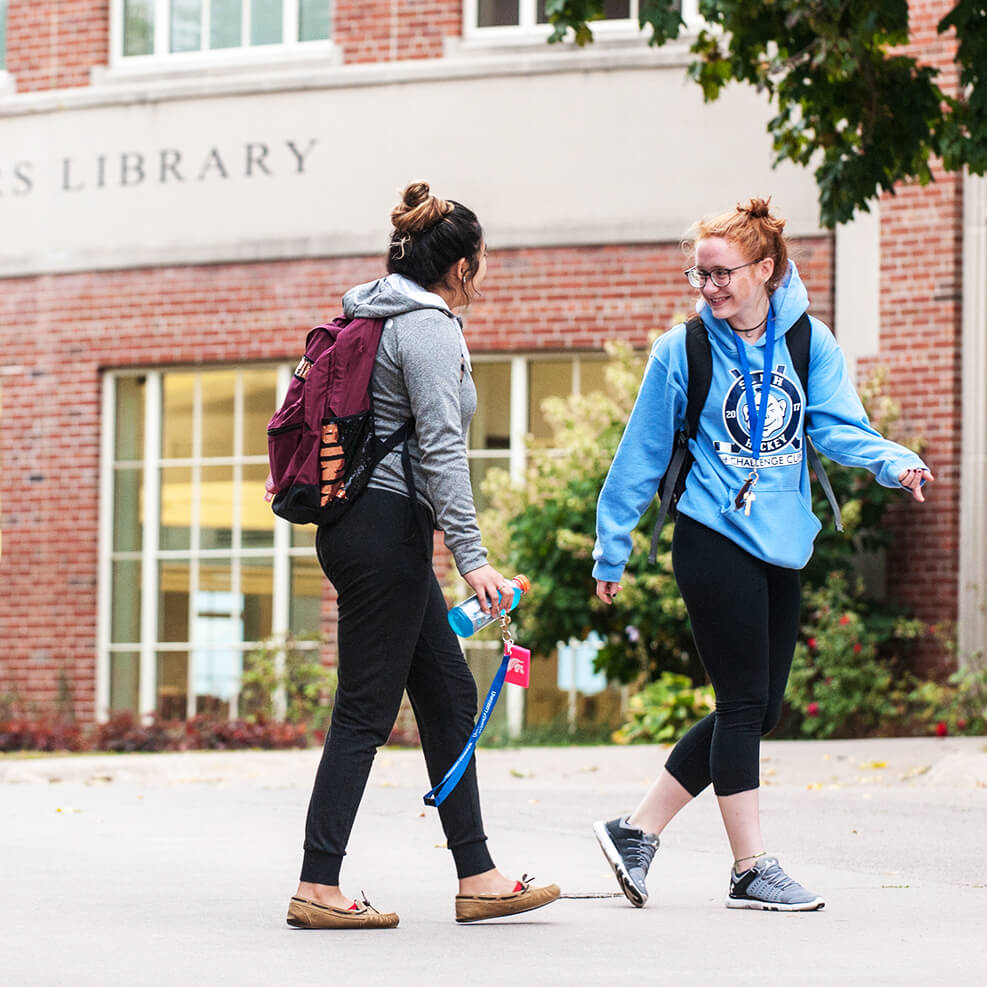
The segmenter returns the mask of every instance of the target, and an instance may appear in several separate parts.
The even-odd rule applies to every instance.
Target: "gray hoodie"
[[[377,436],[384,438],[412,417],[416,428],[408,441],[417,498],[429,508],[461,575],[485,565],[487,555],[477,526],[465,440],[477,403],[468,350],[460,323],[441,298],[401,275],[393,275],[350,289],[343,298],[343,311],[349,317],[386,318],[373,372],[372,389]],[[368,486],[408,495],[399,449],[381,460]]]

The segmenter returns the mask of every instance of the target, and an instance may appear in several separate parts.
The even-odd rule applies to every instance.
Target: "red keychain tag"
[[[530,672],[530,650],[514,645],[509,645],[504,652],[509,658],[508,665],[504,681],[525,688],[529,688]]]

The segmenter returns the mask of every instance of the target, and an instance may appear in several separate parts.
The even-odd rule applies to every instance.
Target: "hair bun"
[[[431,195],[429,183],[420,181],[408,184],[402,194],[401,200],[391,211],[391,220],[395,230],[403,234],[414,234],[426,231],[439,222],[455,208],[452,203]]]
[[[770,196],[766,199],[758,198],[751,198],[746,205],[742,206],[738,205],[738,211],[747,213],[750,218],[755,219],[766,219],[770,217]]]

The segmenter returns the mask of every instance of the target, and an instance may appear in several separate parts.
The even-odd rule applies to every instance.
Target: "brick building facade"
[[[817,316],[834,326],[859,372],[886,365],[908,431],[925,435],[937,482],[920,524],[905,502],[894,509],[887,591],[929,622],[963,621],[960,518],[983,483],[960,495],[966,418],[985,404],[962,380],[970,285],[963,285],[965,178],[952,174],[881,200],[869,239],[824,232],[815,225],[814,188],[801,171],[770,172],[766,138],[712,203],[701,163],[668,161],[629,123],[660,103],[687,146],[734,147],[736,117],[761,141],[766,110],[752,100],[704,110],[680,79],[685,55],[648,51],[627,22],[603,25],[594,52],[546,51],[533,0],[521,0],[517,24],[496,23],[498,6],[477,1],[335,2],[329,21],[317,4],[277,5],[282,20],[260,20],[258,3],[244,5],[239,45],[208,51],[218,25],[169,21],[166,0],[9,1],[0,87],[0,218],[8,231],[0,262],[2,586],[0,633],[5,644],[0,685],[44,705],[67,700],[85,721],[125,707],[174,714],[235,706],[237,664],[249,643],[276,631],[332,630],[333,598],[315,568],[309,536],[277,527],[258,510],[265,468],[262,430],[307,328],[334,313],[346,288],[379,275],[387,212],[396,188],[415,176],[474,206],[487,227],[491,273],[466,326],[482,402],[470,449],[478,474],[490,463],[518,467],[539,397],[597,380],[604,341],[617,336],[638,345],[692,305],[678,240],[692,219],[766,189],[789,217],[796,255]],[[934,34],[943,3],[915,3],[915,47],[948,71],[953,48]],[[560,139],[546,114],[560,92],[581,103]],[[852,319],[862,296],[879,316],[859,339]],[[852,270],[876,269],[878,278],[852,286],[839,278],[841,254]],[[929,669],[951,662],[930,638],[919,659]],[[342,140],[359,136],[364,158],[347,161]],[[642,77],[664,87],[633,102]],[[965,564],[969,572],[983,571],[983,545]],[[677,192],[654,202],[662,186]]]

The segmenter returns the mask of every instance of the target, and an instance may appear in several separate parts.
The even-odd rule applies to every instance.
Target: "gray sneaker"
[[[644,832],[627,825],[627,816],[606,822],[601,820],[593,824],[594,833],[613,870],[622,891],[628,900],[636,907],[643,907],[647,901],[646,876],[660,841],[657,835]]]
[[[726,900],[727,908],[739,908],[784,911],[809,911],[822,909],[825,904],[824,899],[807,890],[784,872],[776,858],[769,856],[758,860],[750,869],[738,876],[732,868],[729,894]]]

